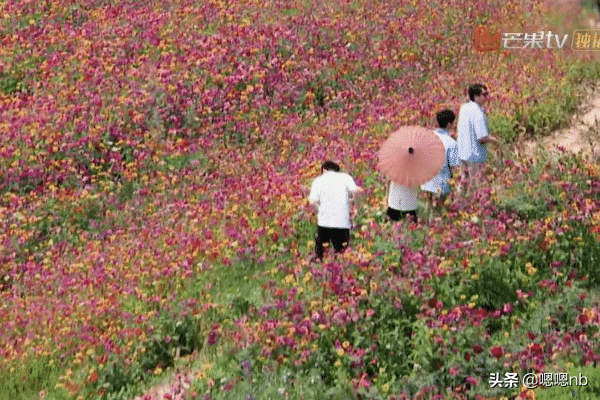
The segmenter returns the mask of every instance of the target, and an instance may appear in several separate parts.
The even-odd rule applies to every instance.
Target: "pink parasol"
[[[441,171],[445,162],[445,149],[443,143],[432,130],[417,126],[405,126],[392,133],[388,139],[383,143],[378,153],[379,162],[376,168],[397,184],[410,187],[416,187],[430,180]]]

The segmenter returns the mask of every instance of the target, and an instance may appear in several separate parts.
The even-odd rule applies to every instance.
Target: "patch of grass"
[[[592,366],[584,367],[570,369],[567,374],[570,383],[566,386],[554,385],[543,390],[536,390],[537,399],[540,400],[595,400],[600,398],[600,368]]]
[[[45,393],[54,399],[59,400],[67,399],[66,393],[62,390],[57,390],[55,387],[62,370],[51,356],[36,356],[25,362],[14,363],[6,367],[6,373],[0,374],[0,397],[4,399],[38,399],[41,393]]]

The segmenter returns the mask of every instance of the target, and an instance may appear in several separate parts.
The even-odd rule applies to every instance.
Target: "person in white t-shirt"
[[[341,252],[348,246],[351,225],[350,218],[351,201],[349,196],[358,194],[364,190],[356,185],[353,179],[349,174],[340,172],[340,166],[331,161],[326,161],[321,167],[322,175],[313,181],[309,198],[309,202],[317,207],[318,211],[317,218],[317,233],[315,244],[316,261],[322,261],[325,243],[332,242],[336,254]]]
[[[474,84],[469,86],[468,91],[470,101],[462,105],[459,112],[457,127],[458,135],[457,140],[459,157],[462,161],[468,180],[467,192],[472,183],[480,182],[483,177],[483,170],[487,155],[487,144],[491,142],[498,144],[497,139],[489,134],[488,130],[487,119],[482,106],[487,102],[489,94],[486,86],[481,84]]]
[[[391,182],[390,182],[388,190],[388,200],[387,219],[394,221],[398,221],[407,217],[408,216],[413,222],[417,223],[417,204],[418,192],[417,188],[404,186]]]
[[[450,190],[450,186],[448,180],[452,178],[452,173],[451,168],[461,166],[461,161],[458,154],[458,147],[457,143],[450,135],[449,131],[452,127],[456,118],[455,113],[449,109],[445,109],[440,111],[435,115],[438,123],[438,128],[433,131],[443,143],[445,150],[445,163],[441,171],[427,183],[421,185],[421,190],[426,191],[430,203],[434,203],[434,194],[438,198],[440,203],[443,204]]]

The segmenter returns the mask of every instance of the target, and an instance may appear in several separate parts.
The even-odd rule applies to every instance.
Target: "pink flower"
[[[471,385],[473,386],[477,386],[479,382],[480,381],[476,378],[472,376],[469,376],[466,378],[466,382]]]
[[[505,314],[507,314],[513,311],[513,305],[509,303],[505,303],[502,310]]]

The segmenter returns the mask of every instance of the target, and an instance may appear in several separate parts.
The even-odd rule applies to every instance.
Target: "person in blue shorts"
[[[461,161],[458,154],[458,147],[457,143],[450,135],[449,131],[452,127],[456,118],[455,113],[449,109],[445,109],[440,111],[435,115],[438,123],[438,128],[433,131],[443,143],[445,150],[445,163],[441,171],[427,183],[421,185],[421,190],[426,191],[428,195],[428,199],[431,204],[436,203],[444,203],[450,191],[450,186],[448,182],[452,177],[452,173],[451,168],[457,167],[461,165]]]

